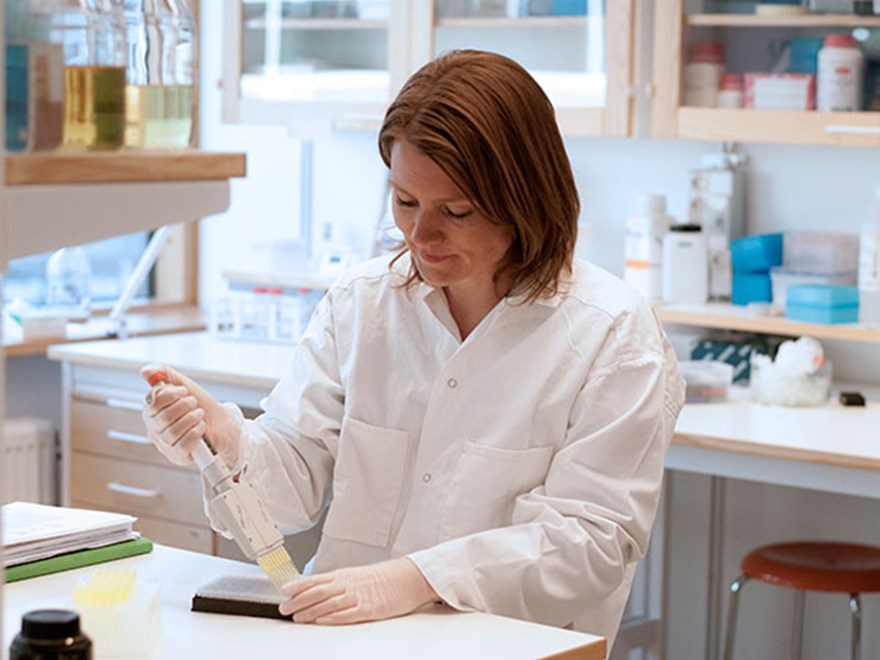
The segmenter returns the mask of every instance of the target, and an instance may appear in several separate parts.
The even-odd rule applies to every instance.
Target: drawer
[[[207,525],[203,527],[172,522],[150,516],[140,515],[134,525],[134,529],[154,542],[163,545],[208,554],[214,554],[214,534]],[[112,510],[122,513],[129,513],[121,510],[103,507],[84,501],[73,500],[71,506],[78,508]]]
[[[203,525],[207,523],[202,500],[202,481],[200,473],[92,455],[74,451],[71,457],[71,499],[86,501],[98,506],[119,510],[136,515],[144,514],[172,521]]]
[[[71,406],[71,443],[73,449],[168,467],[196,471],[194,464],[185,468],[174,466],[165,459],[146,437],[146,430],[139,409],[123,408],[122,401],[110,404],[74,399]]]

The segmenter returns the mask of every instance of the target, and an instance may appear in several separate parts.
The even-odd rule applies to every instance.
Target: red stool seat
[[[828,542],[793,542],[773,544],[760,547],[748,553],[742,562],[742,571],[747,576],[764,582],[795,589],[849,593],[880,592],[880,547],[855,544]]]

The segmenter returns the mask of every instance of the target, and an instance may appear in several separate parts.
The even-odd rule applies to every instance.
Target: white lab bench
[[[258,566],[157,545],[149,554],[13,583],[6,586],[3,623],[4,639],[11,640],[19,629],[22,614],[33,609],[71,607],[73,589],[80,577],[99,567],[117,570],[136,570],[140,578],[159,583],[162,633],[150,658],[210,658],[219,660],[255,657],[344,658],[420,658],[441,660],[497,657],[531,659],[551,656],[556,660],[602,660],[605,656],[605,639],[593,635],[482,613],[460,613],[443,606],[433,606],[408,616],[384,621],[345,626],[322,626],[297,624],[284,620],[190,612],[192,597],[198,587],[218,577],[228,575],[244,576],[261,574]]]

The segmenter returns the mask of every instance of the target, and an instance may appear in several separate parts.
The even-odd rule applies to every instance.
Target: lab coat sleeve
[[[264,413],[255,420],[243,420],[241,481],[252,483],[270,514],[285,534],[312,528],[320,518],[330,486],[343,411],[343,394],[338,365],[331,300],[329,294],[320,303],[294,351],[290,366],[269,395],[261,403]]]
[[[637,354],[623,342],[611,341],[576,398],[570,417],[567,438],[552,459],[544,484],[516,498],[510,525],[452,540],[409,555],[442,599],[457,609],[484,611],[559,626],[573,625],[577,629],[602,635],[612,642],[627,598],[636,561],[645,554],[659,498],[665,453],[685,394],[671,345],[659,329],[658,349]]]

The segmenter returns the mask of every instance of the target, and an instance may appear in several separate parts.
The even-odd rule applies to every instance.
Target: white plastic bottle
[[[826,36],[818,55],[817,92],[817,111],[858,111],[861,107],[862,85],[864,58],[858,43],[852,36],[844,34],[831,34]]]
[[[663,302],[694,304],[704,304],[708,297],[708,254],[706,238],[699,225],[689,224],[679,224],[671,227],[663,242]]]
[[[858,283],[859,291],[859,319],[861,323],[880,327],[880,184],[875,189],[873,201],[869,208],[868,216],[862,229],[860,241]]]
[[[662,275],[663,241],[665,235],[668,231],[672,220],[666,211],[666,196],[651,194],[640,194],[637,203],[637,211],[625,220],[624,280],[639,291],[650,301],[662,300]]]

